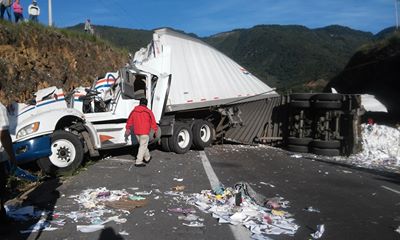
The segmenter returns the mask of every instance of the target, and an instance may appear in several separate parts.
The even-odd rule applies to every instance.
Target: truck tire
[[[340,150],[338,149],[325,149],[319,148],[313,147],[315,148],[311,148],[311,152],[318,155],[327,156],[336,156],[340,155]]]
[[[317,94],[312,97],[312,107],[318,109],[339,109],[342,107],[342,103],[343,95],[339,94],[335,94],[327,93],[325,94]]]
[[[310,108],[310,99],[316,94],[302,93],[294,93],[290,95],[290,107],[295,108]]]
[[[47,158],[42,158],[38,160],[38,164],[41,169],[47,174],[55,176],[59,176],[66,175],[73,173],[81,164],[83,160],[84,154],[83,145],[77,136],[69,132],[63,131],[55,131],[52,136],[51,150],[52,154]]]
[[[192,126],[193,140],[193,144],[195,148],[199,150],[203,150],[205,147],[209,147],[211,145],[214,138],[214,126],[210,123],[208,121],[202,120],[197,120],[196,122],[195,120],[193,127]]]
[[[314,148],[327,149],[336,149],[340,148],[340,141],[336,140],[325,141],[319,140],[313,140],[310,144],[310,146]]]
[[[311,105],[309,101],[291,101],[290,103],[290,107],[295,108],[310,108]]]
[[[191,130],[190,127],[184,124],[176,124],[174,127],[173,135],[168,139],[169,147],[171,151],[173,151],[178,154],[183,154],[189,151],[192,145],[193,139],[193,135]]]
[[[169,152],[171,152],[171,150],[169,146],[169,137],[161,137],[161,147],[162,151]]]
[[[291,101],[292,100],[299,101],[304,101],[304,100],[308,101],[316,94],[308,93],[294,93],[290,94],[290,96]]]
[[[288,151],[302,153],[308,153],[309,151],[308,146],[291,145],[287,145],[286,148]]]
[[[343,99],[343,95],[335,93],[322,93],[320,94],[315,94],[312,98],[313,101],[340,101],[340,103]]]
[[[292,137],[288,137],[287,142],[289,145],[293,145],[308,146],[309,144],[313,139],[311,138],[300,138]]]

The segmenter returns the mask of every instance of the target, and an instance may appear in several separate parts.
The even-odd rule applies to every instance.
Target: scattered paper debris
[[[77,231],[83,232],[84,233],[88,233],[95,232],[101,230],[102,230],[106,227],[103,225],[77,225],[76,228],[77,226]]]
[[[301,158],[304,156],[297,154],[293,154],[295,155],[291,155],[290,157],[295,158]]]
[[[274,187],[276,186],[270,183],[260,182],[260,184],[272,187],[272,188],[276,188]]]
[[[257,193],[246,183],[237,183],[234,188],[226,188],[221,185],[213,190],[204,190],[199,193],[185,195],[187,203],[195,206],[203,212],[207,213],[211,213],[214,218],[217,218],[219,223],[228,223],[234,225],[242,225],[251,231],[254,236],[260,239],[268,239],[267,236],[260,238],[267,234],[283,234],[294,235],[299,227],[294,222],[294,220],[288,212],[278,209],[269,208],[263,204],[270,202],[270,205],[283,208],[288,206],[288,201],[282,201],[282,198],[273,198],[269,199]],[[181,208],[176,209],[167,209],[171,212],[184,213]],[[241,194],[239,206],[237,206],[237,195]],[[193,222],[198,222],[199,218],[197,221],[192,221],[193,226],[197,226]],[[183,215],[179,219],[186,219]],[[262,203],[257,205],[257,202]],[[186,213],[188,217],[190,214]]]
[[[317,239],[321,238],[325,230],[325,228],[324,224],[320,224],[322,225],[317,225],[317,231],[315,233],[311,234],[311,236],[313,239]]]
[[[313,212],[320,213],[320,210],[313,208],[315,207],[310,206],[308,207],[307,207],[303,209],[304,211]]]
[[[183,181],[183,178],[173,178],[174,181],[181,182]]]
[[[125,231],[120,231],[118,234],[122,236],[129,236],[129,233],[124,230]]]
[[[185,186],[183,185],[178,185],[170,189],[173,191],[180,192],[184,190],[185,188]]]
[[[204,224],[200,222],[194,221],[193,222],[187,223],[183,223],[181,224],[189,227],[204,227]]]

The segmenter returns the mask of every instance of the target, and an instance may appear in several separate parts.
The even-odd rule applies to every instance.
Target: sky
[[[376,33],[388,27],[395,25],[396,21],[394,0],[141,0],[52,0],[53,12],[53,21],[56,27],[72,26],[90,19],[94,25],[103,25],[127,28],[151,30],[162,27],[170,27],[203,36],[207,36],[240,28],[249,28],[259,24],[303,25],[309,28],[317,28],[335,24],[346,26],[354,29]],[[48,0],[38,0],[41,11],[40,22],[48,24]],[[26,11],[31,0],[20,0]],[[28,13],[24,12],[25,18]]]

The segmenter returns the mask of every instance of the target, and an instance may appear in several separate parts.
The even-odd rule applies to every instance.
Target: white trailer
[[[99,150],[117,148],[132,145],[131,140],[124,137],[126,121],[132,109],[139,104],[139,99],[144,97],[148,99],[148,107],[152,109],[160,129],[161,146],[164,150],[179,153],[186,153],[191,147],[201,149],[210,145],[230,127],[240,123],[240,116],[235,104],[276,96],[276,92],[227,56],[199,40],[167,29],[155,30],[152,42],[145,48],[138,51],[127,66],[114,73],[109,73],[102,79],[98,79],[91,88],[78,88],[65,96],[61,89],[53,87],[37,91],[35,99],[26,104],[14,104],[14,111],[10,114],[11,122],[16,123],[10,128],[18,161],[30,161],[38,159],[39,166],[47,173],[62,174],[75,170],[81,163],[85,153],[95,157]]]

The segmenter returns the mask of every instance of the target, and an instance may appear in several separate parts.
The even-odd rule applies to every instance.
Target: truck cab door
[[[153,112],[156,121],[158,124],[165,110],[167,103],[171,81],[171,75],[163,75],[162,77],[161,75],[157,81],[153,94],[152,99],[152,103],[151,108]]]

